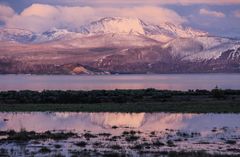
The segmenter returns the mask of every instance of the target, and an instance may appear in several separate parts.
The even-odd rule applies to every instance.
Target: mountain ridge
[[[111,34],[116,34],[143,35],[147,36],[154,35],[163,35],[168,36],[172,38],[181,37],[187,37],[204,36],[208,34],[205,32],[199,31],[188,27],[184,28],[181,25],[177,26],[171,23],[163,23],[159,25],[148,24],[137,18],[130,18],[110,17],[106,17],[99,20],[91,22],[91,23],[84,25],[81,26],[79,30],[75,30],[62,29],[52,28],[42,33],[38,33],[27,30],[24,31],[28,32],[23,35],[28,36],[32,36],[36,37],[34,42],[40,42],[43,40],[37,41],[37,40],[43,36],[51,38],[46,41],[48,41],[53,40],[61,35],[63,36],[65,35],[69,35],[69,34],[78,36],[82,35],[88,35]],[[3,38],[7,36],[6,34],[0,35],[0,39],[5,39]],[[5,32],[8,28],[4,28],[2,29],[1,29],[0,33]],[[16,30],[23,31],[23,29],[15,28],[11,28]],[[10,37],[11,39],[11,32],[9,32]],[[34,40],[29,40],[29,42],[30,42]],[[14,36],[13,39],[14,41]]]
[[[169,23],[165,23],[158,25],[149,24],[137,18],[106,17],[82,26],[77,30],[60,29],[54,28],[42,33],[37,33],[25,30],[17,29],[0,29],[0,48],[1,52],[0,57],[0,73],[22,73],[73,74],[85,73],[89,74],[124,73],[179,73],[210,72],[240,72],[240,40],[228,38],[213,36],[206,32],[197,30],[191,28],[179,26]]]

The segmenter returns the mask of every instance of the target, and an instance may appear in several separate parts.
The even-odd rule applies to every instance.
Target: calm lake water
[[[216,86],[225,89],[240,89],[240,74],[160,74],[158,75],[111,75],[89,76],[79,76],[57,75],[0,75],[0,90],[23,90],[27,89],[32,90],[42,90],[46,89],[53,90],[82,90],[105,89],[136,89],[151,88],[162,89],[177,90],[200,89],[212,89]]]
[[[0,112],[0,130],[10,130],[12,129],[18,131],[23,128],[28,131],[32,131],[41,132],[51,130],[62,130],[82,132],[82,131],[87,130],[94,132],[110,131],[114,132],[117,130],[112,130],[112,126],[116,126],[120,128],[129,128],[138,129],[142,131],[163,131],[167,129],[181,130],[202,132],[203,133],[209,131],[214,127],[218,128],[227,127],[233,128],[238,127],[240,128],[240,114],[201,114],[161,113],[102,113],[60,112],[14,112],[10,113]]]
[[[198,151],[204,151],[210,153],[233,154],[240,155],[240,114],[185,114],[163,113],[81,113],[67,112],[63,113],[57,112],[43,112],[25,113],[21,112],[3,113],[0,113],[0,131],[12,130],[19,131],[23,129],[28,131],[43,132],[47,131],[56,132],[73,132],[78,136],[64,140],[46,140],[42,139],[34,140],[24,143],[20,143],[9,140],[3,141],[0,146],[1,151],[11,156],[30,156],[30,155],[42,157],[60,154],[63,156],[70,157],[74,154],[78,156],[87,156],[80,153],[88,153],[94,156],[93,153],[102,154],[111,153],[119,153],[134,157],[142,157],[143,151],[148,156],[153,156],[162,152]],[[47,152],[40,151],[42,147],[49,148]],[[0,139],[8,138],[5,136],[0,136]],[[84,143],[79,145],[79,142]],[[166,155],[159,156],[166,157]]]

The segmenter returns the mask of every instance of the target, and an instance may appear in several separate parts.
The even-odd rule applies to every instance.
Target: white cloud
[[[126,8],[98,7],[92,8],[94,7],[75,7],[57,6],[38,4],[34,4],[27,8],[22,12],[20,14],[16,14],[12,17],[6,20],[6,27],[18,27],[34,31],[42,32],[47,30],[53,27],[60,28],[64,28],[77,29],[82,25],[90,22],[94,20],[97,20],[103,17],[115,16],[126,17],[134,17],[139,18],[145,21],[157,24],[164,22],[172,22],[176,24],[181,24],[187,20],[182,17],[172,10],[160,7],[156,7],[146,6]]]
[[[221,18],[224,18],[225,16],[225,14],[221,12],[217,11],[214,11],[202,8],[201,10],[200,8],[199,14],[209,16]]]
[[[107,4],[117,5],[118,4],[141,4],[146,5],[151,4],[155,5],[160,4],[178,4],[185,5],[198,4],[202,4],[219,5],[238,4],[240,4],[240,1],[238,0],[86,0],[69,0],[65,1],[59,0],[51,0],[52,3],[53,1],[57,4],[95,4],[99,5],[100,4],[106,5]]]
[[[235,12],[234,10],[234,16],[238,18],[240,18],[240,10],[236,10]]]
[[[0,4],[0,21],[5,22],[7,19],[12,17],[15,13],[13,9],[7,6],[3,5]]]

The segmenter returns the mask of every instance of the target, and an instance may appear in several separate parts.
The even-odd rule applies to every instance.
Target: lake
[[[74,75],[0,75],[0,90],[4,91],[9,90],[36,90],[40,91],[45,89],[48,90],[80,90],[109,89],[136,89],[151,88],[162,89],[177,90],[200,89],[212,89],[217,86],[224,89],[240,89],[240,74],[161,74],[157,75],[93,75],[89,76],[85,75],[78,76]]]
[[[41,132],[51,130],[65,130],[69,131],[73,130],[79,132],[86,130],[94,132],[111,131],[117,131],[112,129],[113,126],[116,126],[120,128],[130,128],[139,129],[142,131],[163,131],[167,129],[181,130],[192,131],[199,131],[203,133],[209,131],[214,127],[220,128],[225,127],[232,127],[230,128],[239,127],[240,129],[240,114],[204,114],[160,113],[117,113],[105,112],[101,113],[79,112],[0,112],[0,130],[14,130],[18,131],[23,128],[28,131],[32,131]],[[7,119],[7,121],[3,121],[3,119]]]
[[[240,155],[240,114],[199,114],[167,113],[113,113],[67,112],[0,112],[0,156],[37,156],[41,157],[50,156],[64,156],[68,157],[73,156],[122,156],[124,155],[136,157],[142,156],[152,156],[156,155],[166,157],[167,152],[193,152],[220,153],[234,155]],[[83,75],[79,76],[73,75],[0,75],[0,90],[4,91],[9,90],[71,90],[118,89],[139,89],[150,88],[174,90],[203,89],[212,89],[216,86],[225,89],[240,89],[240,74],[162,74],[160,75],[103,75],[91,76]],[[66,134],[71,136],[65,138]],[[60,137],[65,139],[56,139]]]
[[[147,113],[104,113],[60,112],[11,112],[7,113],[3,112],[0,115],[0,131],[14,130],[18,131],[22,130],[40,132],[50,131],[55,132],[72,132],[77,134],[76,137],[65,140],[33,140],[23,143],[15,142],[10,140],[5,142],[1,142],[0,149],[13,156],[31,155],[44,156],[52,155],[57,153],[66,156],[71,156],[75,153],[80,153],[85,152],[103,154],[111,152],[121,153],[136,157],[145,153],[149,155],[156,153],[159,155],[164,152],[175,151],[205,151],[209,153],[240,154],[240,120],[240,114],[201,114]],[[47,147],[49,151],[41,152],[42,147]],[[1,131],[0,139],[6,138]],[[15,136],[11,137],[19,140],[19,136]],[[141,154],[139,151],[141,148]]]

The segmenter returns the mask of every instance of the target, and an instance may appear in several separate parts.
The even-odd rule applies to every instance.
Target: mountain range
[[[0,73],[5,74],[67,74],[94,74],[137,73],[199,73],[222,72],[232,73],[233,72],[240,73],[240,40],[223,37],[213,36],[206,32],[170,23],[163,23],[156,25],[145,22],[137,18],[107,17],[82,26],[76,29],[62,29],[52,28],[46,32],[38,33],[27,30],[12,28],[0,28]]]

